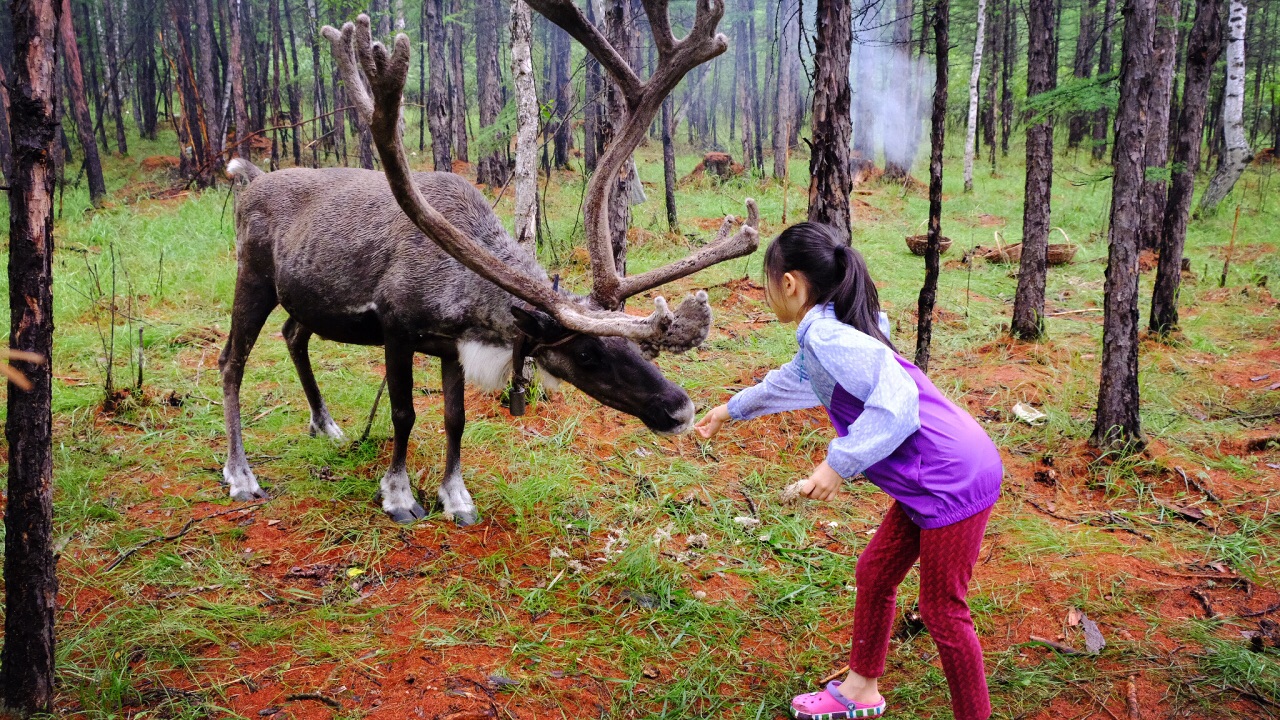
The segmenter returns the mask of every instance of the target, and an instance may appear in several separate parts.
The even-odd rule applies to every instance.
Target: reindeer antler
[[[404,34],[397,35],[392,53],[372,38],[369,16],[363,14],[340,30],[326,25],[321,32],[330,42],[339,70],[359,114],[369,126],[394,198],[413,223],[460,263],[510,293],[551,314],[568,329],[589,334],[622,336],[638,340],[652,350],[684,351],[702,342],[710,329],[710,311],[705,291],[686,298],[673,313],[662,296],[654,299],[655,310],[645,318],[616,311],[624,299],[727,259],[751,253],[758,246],[758,212],[753,201],[747,200],[748,220],[734,237],[727,235],[734,218],[727,218],[715,242],[684,259],[632,278],[620,278],[614,270],[607,217],[604,212],[611,183],[602,180],[618,171],[639,142],[665,97],[689,69],[725,50],[724,36],[710,34],[724,11],[721,0],[700,0],[694,33],[682,41],[659,42],[661,62],[654,76],[642,83],[626,63],[568,0],[551,0],[546,12],[559,13],[564,26],[593,52],[609,58],[601,61],[621,78],[631,112],[621,136],[607,148],[588,189],[584,211],[593,272],[592,302],[601,309],[585,308],[556,293],[544,280],[503,262],[486,247],[461,232],[429,204],[413,181],[400,134],[400,105],[409,68],[410,42]],[[689,42],[700,31],[699,42]],[[665,19],[665,1],[660,6]]]
[[[723,261],[752,253],[758,246],[758,211],[753,200],[746,200],[748,218],[737,234],[729,235],[730,215],[714,242],[686,258],[638,276],[624,277],[617,272],[611,240],[608,207],[612,195],[616,190],[616,178],[641,141],[668,96],[690,70],[727,50],[727,38],[715,31],[725,11],[724,0],[696,0],[696,13],[691,31],[682,39],[676,39],[671,30],[667,0],[642,0],[654,38],[658,61],[652,76],[641,82],[628,62],[586,18],[572,0],[527,0],[530,6],[579,41],[612,76],[627,103],[628,115],[599,159],[586,191],[584,202],[584,221],[593,274],[592,300],[603,308],[617,309],[625,299]]]

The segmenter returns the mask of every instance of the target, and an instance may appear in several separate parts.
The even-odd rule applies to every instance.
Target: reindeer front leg
[[[479,518],[472,498],[465,485],[461,470],[461,444],[465,423],[464,373],[458,357],[442,357],[442,381],[444,401],[444,425],[446,433],[446,461],[445,476],[437,494],[442,504],[444,517],[455,520],[461,527],[474,524]]]
[[[413,402],[413,360],[414,350],[410,347],[402,347],[389,339],[385,347],[385,359],[389,401],[391,406],[394,437],[391,464],[381,482],[382,508],[394,521],[401,523],[411,523],[426,516],[425,510],[414,498],[412,485],[406,470],[407,445],[416,417]]]

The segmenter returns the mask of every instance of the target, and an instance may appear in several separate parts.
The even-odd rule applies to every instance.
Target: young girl
[[[788,227],[770,246],[765,255],[766,298],[781,322],[797,322],[798,355],[757,384],[708,412],[695,427],[703,438],[711,438],[725,422],[824,404],[839,437],[831,442],[825,459],[799,487],[801,494],[816,501],[832,499],[844,480],[861,474],[896,500],[858,561],[855,572],[856,598],[849,676],[842,682],[831,682],[823,691],[797,696],[792,702],[792,715],[803,720],[835,720],[879,717],[887,706],[876,685],[883,672],[895,613],[896,589],[918,558],[920,563],[919,611],[939,651],[956,720],[984,720],[991,714],[982,654],[965,597],[988,519],[1001,487],[1002,463],[996,447],[973,418],[945,398],[919,369],[899,355],[889,340],[887,317],[880,313],[878,295],[861,256],[829,227],[807,222]]]

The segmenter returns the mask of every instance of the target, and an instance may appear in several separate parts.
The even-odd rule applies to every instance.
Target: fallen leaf
[[[1048,416],[1044,413],[1037,409],[1019,402],[1013,406],[1012,411],[1018,418],[1030,425],[1036,426],[1042,424],[1047,421]]]
[[[1098,625],[1086,616],[1082,616],[1081,622],[1084,632],[1086,649],[1089,653],[1096,654],[1100,652],[1106,646],[1106,642]]]
[[[356,577],[366,572],[361,568],[353,567],[348,569],[346,574],[350,578]]]
[[[1067,622],[1068,626],[1073,627],[1080,625],[1081,622],[1084,617],[1084,613],[1077,608],[1072,607],[1068,612],[1067,617]]]
[[[1249,378],[1251,382],[1259,382],[1267,379],[1270,377],[1270,373],[1268,373],[1257,376]]]
[[[651,665],[645,665],[642,671],[643,676],[652,679],[658,679],[661,675],[660,670],[656,667]]]

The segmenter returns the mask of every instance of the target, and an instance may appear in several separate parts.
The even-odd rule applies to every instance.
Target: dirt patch
[[[176,171],[180,165],[180,158],[173,156],[151,156],[141,160],[139,164],[139,169],[145,172],[170,171]]]

